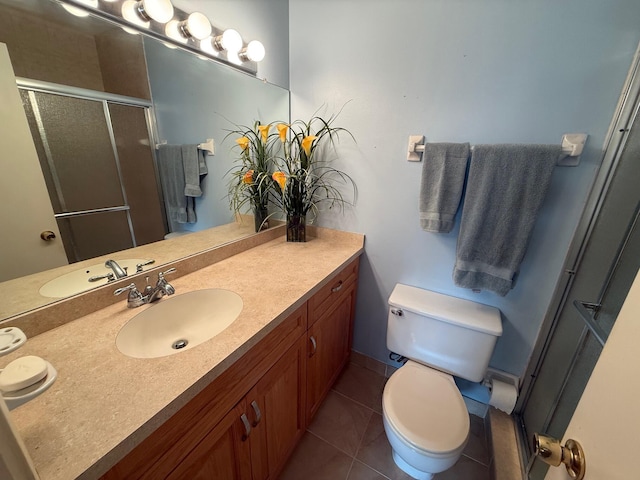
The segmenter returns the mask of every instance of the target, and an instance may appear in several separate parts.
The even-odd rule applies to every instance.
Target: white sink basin
[[[103,261],[102,263],[91,265],[60,276],[44,284],[39,291],[40,295],[51,298],[61,298],[83,292],[108,283],[107,278],[92,282],[88,282],[90,277],[105,275],[114,271],[105,266]],[[128,274],[135,274],[137,264],[148,262],[150,259],[122,259],[114,258],[122,268],[128,267]]]
[[[169,297],[165,297],[132,318],[120,330],[116,338],[116,347],[125,355],[136,358],[155,358],[171,355],[194,347],[216,336],[236,320],[243,308],[242,298],[232,291],[221,289],[203,289]]]

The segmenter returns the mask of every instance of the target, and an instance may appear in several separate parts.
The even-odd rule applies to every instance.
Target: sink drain
[[[179,339],[181,340],[177,340],[172,344],[172,348],[178,350],[183,348],[187,346],[188,344],[188,340],[184,339]]]

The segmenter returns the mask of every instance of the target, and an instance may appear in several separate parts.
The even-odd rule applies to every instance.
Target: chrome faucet
[[[105,267],[110,268],[112,269],[114,274],[115,274],[116,279],[118,279],[123,278],[127,276],[127,270],[125,266],[124,270],[115,260],[110,259],[105,262]]]
[[[158,300],[166,295],[173,295],[175,292],[175,288],[165,280],[164,275],[175,272],[176,268],[171,268],[167,271],[158,273],[158,278],[155,288],[148,284],[149,276],[146,277],[147,285],[142,293],[138,290],[136,284],[132,283],[125,287],[120,288],[114,291],[114,295],[119,295],[127,291],[129,292],[127,298],[127,308],[135,308],[145,304],[151,303]]]

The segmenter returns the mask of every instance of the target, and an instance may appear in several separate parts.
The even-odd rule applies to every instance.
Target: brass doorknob
[[[50,241],[56,238],[55,232],[47,230],[46,231],[42,231],[40,235],[41,238],[46,241]]]
[[[535,453],[542,460],[546,463],[552,466],[557,466],[564,464],[570,477],[576,480],[583,480],[586,470],[586,466],[584,452],[580,444],[576,441],[569,438],[563,447],[557,439],[536,433],[534,433],[533,438]]]

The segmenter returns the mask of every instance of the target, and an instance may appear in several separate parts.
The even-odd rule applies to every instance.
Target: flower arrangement
[[[229,188],[229,195],[230,207],[234,212],[239,213],[249,205],[254,215],[256,232],[268,228],[268,205],[273,181],[271,177],[274,159],[273,150],[274,144],[269,138],[270,124],[264,125],[256,121],[253,128],[239,126],[237,130],[232,130],[227,137],[231,135],[240,135],[235,141],[240,150],[239,167],[230,172],[232,178]]]
[[[241,136],[235,140],[241,151],[239,168],[231,172],[233,177],[230,187],[229,195],[231,208],[238,213],[249,202],[256,218],[256,231],[266,226],[268,217],[267,204],[274,204],[283,212],[287,222],[287,241],[306,242],[306,224],[313,222],[323,205],[330,209],[337,207],[341,209],[350,202],[346,200],[337,185],[351,186],[355,199],[356,187],[351,177],[331,166],[331,151],[342,133],[354,138],[348,130],[332,125],[338,115],[333,115],[326,120],[315,114],[308,122],[297,120],[289,124],[275,122],[266,126],[256,122],[253,129],[242,127],[229,133]],[[277,128],[277,133],[269,134],[273,125]]]
[[[353,139],[352,134],[346,129],[332,126],[337,115],[333,115],[327,120],[315,115],[307,122],[298,119],[289,125],[277,124],[278,138],[282,145],[282,156],[276,158],[275,163],[278,169],[271,175],[281,192],[280,205],[287,218],[287,240],[304,242],[306,238],[306,223],[309,216],[312,223],[323,204],[331,208],[338,207],[342,210],[349,202],[343,196],[336,184],[349,185],[353,188],[354,199],[356,192],[355,182],[346,174],[330,166],[331,159],[327,148],[333,148],[341,133],[349,135]]]

